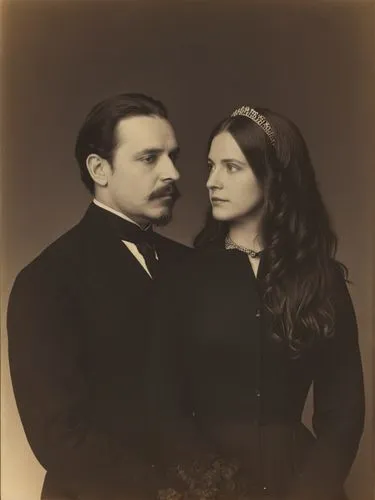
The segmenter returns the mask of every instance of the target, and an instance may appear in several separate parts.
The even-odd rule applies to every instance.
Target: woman
[[[163,458],[171,481],[178,478],[182,484],[159,492],[159,498],[260,498],[265,495],[289,500],[335,500],[343,498],[343,485],[355,457],[363,429],[364,411],[363,379],[355,315],[346,284],[346,268],[335,260],[336,239],[319,192],[306,144],[299,130],[290,120],[270,110],[241,106],[215,128],[209,142],[207,186],[212,207],[205,226],[194,242],[199,249],[189,266],[175,272],[160,290],[153,357],[158,365],[153,372],[154,401],[159,411],[159,433],[164,449]],[[311,383],[314,391],[313,435],[301,422],[301,416]]]

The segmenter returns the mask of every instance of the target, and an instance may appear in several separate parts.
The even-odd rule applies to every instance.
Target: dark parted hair
[[[239,116],[226,118],[215,127],[209,139],[209,149],[214,138],[223,131],[229,132],[237,142],[253,171],[264,193],[264,208],[261,223],[261,229],[268,266],[263,282],[264,302],[272,315],[274,339],[287,341],[293,355],[298,356],[304,348],[310,346],[315,338],[329,336],[334,333],[334,310],[331,297],[333,276],[338,268],[347,279],[347,269],[335,260],[337,245],[337,238],[331,226],[330,219],[320,193],[307,145],[299,129],[292,121],[281,115],[265,108],[253,108],[266,118],[273,130],[275,137],[274,146],[261,127],[247,117]],[[229,229],[229,223],[214,220],[210,209],[204,228],[194,240],[195,248],[204,248],[224,239]]]
[[[75,149],[75,156],[79,166],[81,179],[92,195],[94,192],[94,183],[86,167],[86,159],[91,154],[97,154],[111,163],[113,158],[113,154],[117,145],[117,124],[123,119],[135,116],[157,116],[161,118],[168,119],[167,109],[161,102],[143,94],[137,93],[122,93],[105,99],[94,106],[89,113],[79,131],[76,142]]]

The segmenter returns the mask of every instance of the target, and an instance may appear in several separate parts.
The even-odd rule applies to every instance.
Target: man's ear
[[[91,177],[96,184],[102,187],[107,186],[108,182],[108,178],[110,167],[108,161],[104,159],[100,156],[96,154],[90,154],[86,160],[86,166]]]

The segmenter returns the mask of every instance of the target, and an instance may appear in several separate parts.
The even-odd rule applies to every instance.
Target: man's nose
[[[161,170],[161,178],[165,181],[167,180],[172,181],[176,181],[180,178],[180,174],[171,158],[167,157],[162,161]]]

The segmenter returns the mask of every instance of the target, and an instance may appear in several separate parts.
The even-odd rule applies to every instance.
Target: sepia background
[[[5,314],[9,292],[16,274],[47,245],[79,220],[91,199],[81,183],[73,155],[75,138],[83,118],[94,103],[112,94],[127,91],[143,92],[162,100],[168,107],[182,149],[180,186],[183,196],[177,205],[173,222],[163,230],[164,234],[189,245],[202,223],[207,204],[205,187],[206,171],[206,143],[211,128],[237,105],[247,104],[268,107],[287,115],[299,125],[308,143],[323,194],[339,237],[339,257],[349,267],[352,284],[350,289],[357,313],[366,384],[367,404],[366,428],[359,453],[347,483],[350,500],[371,500],[374,492],[373,435],[373,377],[374,347],[372,218],[374,111],[373,89],[375,85],[374,62],[374,4],[370,2],[299,2],[178,1],[46,0],[10,0],[3,2],[2,25],[2,243],[2,311],[1,490],[1,500],[38,500],[44,472],[35,459],[27,443],[17,412],[9,375]]]

